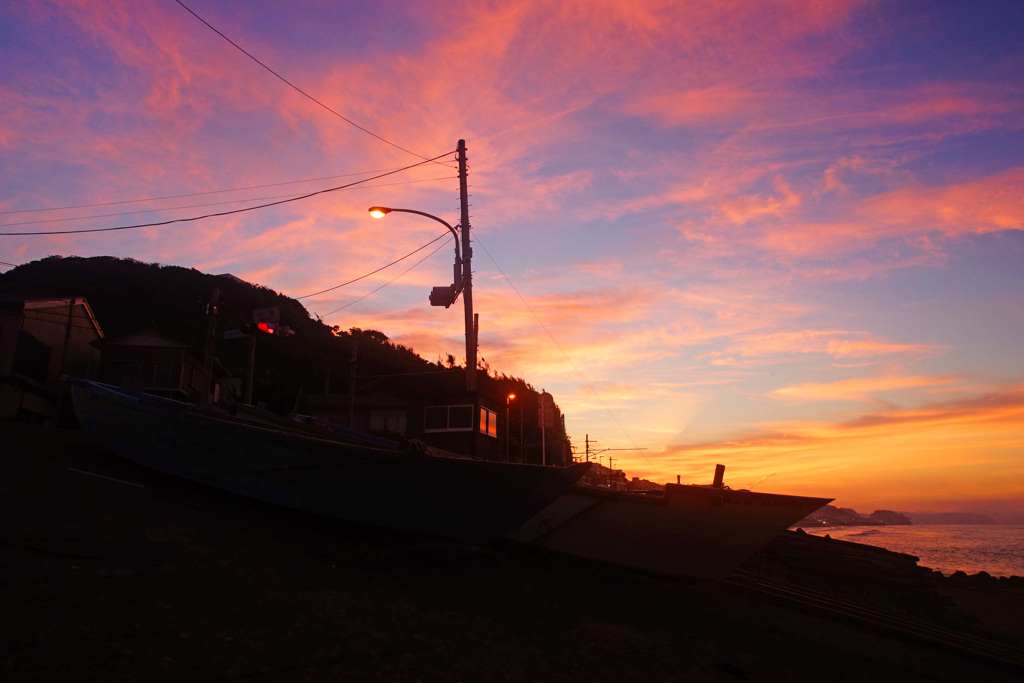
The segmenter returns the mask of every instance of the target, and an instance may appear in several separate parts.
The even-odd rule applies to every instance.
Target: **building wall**
[[[0,418],[40,422],[47,422],[56,419],[63,388],[59,377],[64,374],[86,377],[91,364],[99,360],[99,352],[93,344],[103,336],[83,298],[46,301],[25,301],[9,304],[0,316],[0,402]]]
[[[99,381],[117,386],[182,400],[190,400],[197,396],[202,387],[203,373],[202,358],[186,344],[171,339],[155,330],[144,330],[134,334],[107,341],[102,345],[102,354],[97,374]]]

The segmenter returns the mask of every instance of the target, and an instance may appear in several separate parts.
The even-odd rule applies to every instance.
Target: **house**
[[[179,400],[190,400],[199,395],[203,385],[203,358],[191,346],[171,338],[153,328],[146,328],[133,333],[112,339],[107,339],[100,343],[101,354],[98,367],[97,380],[104,383]]]
[[[480,404],[471,394],[429,398],[402,399],[382,393],[352,396],[346,395],[307,395],[303,397],[304,407],[313,416],[341,426],[397,440],[416,439],[443,450],[465,454],[472,454],[487,460],[499,460],[505,457],[498,439],[498,413]]]
[[[306,395],[303,400],[305,408],[313,416],[340,426],[363,432],[399,439],[406,436],[407,432],[409,406],[408,401],[382,393],[352,396],[346,395]]]
[[[91,365],[99,360],[99,351],[93,344],[103,338],[102,330],[86,299],[78,297],[66,298],[25,297],[14,295],[0,295],[0,418],[45,423],[58,419],[62,393],[61,374],[87,377]]]

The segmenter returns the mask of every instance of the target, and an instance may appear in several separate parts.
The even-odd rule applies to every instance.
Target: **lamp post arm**
[[[387,208],[386,213],[395,212],[407,213],[414,214],[429,218],[444,225],[453,235],[455,239],[455,246],[456,258],[461,261],[461,254],[459,242],[460,237],[458,231],[454,227],[444,220],[438,217],[428,213],[416,210],[397,208]]]

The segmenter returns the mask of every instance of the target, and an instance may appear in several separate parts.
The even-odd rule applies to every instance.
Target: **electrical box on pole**
[[[446,308],[450,307],[455,301],[458,295],[458,290],[454,284],[449,286],[442,286],[434,287],[430,293],[429,297],[429,301],[432,306],[442,306]]]

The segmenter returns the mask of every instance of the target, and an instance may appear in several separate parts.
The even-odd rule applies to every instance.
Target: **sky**
[[[0,7],[0,269],[52,255],[115,256],[234,275],[301,300],[311,314],[342,328],[377,329],[429,360],[465,356],[462,309],[429,307],[428,292],[452,281],[452,241],[441,224],[409,213],[370,218],[372,204],[412,209],[459,221],[459,188],[453,153],[462,138],[468,149],[474,307],[480,318],[479,354],[493,371],[518,377],[554,395],[576,447],[589,438],[600,462],[652,480],[709,483],[719,462],[732,488],[828,497],[859,511],[1024,510],[1024,40],[1024,4],[1018,2],[577,0],[445,1],[25,0]],[[182,220],[334,189],[302,200],[197,220]]]

